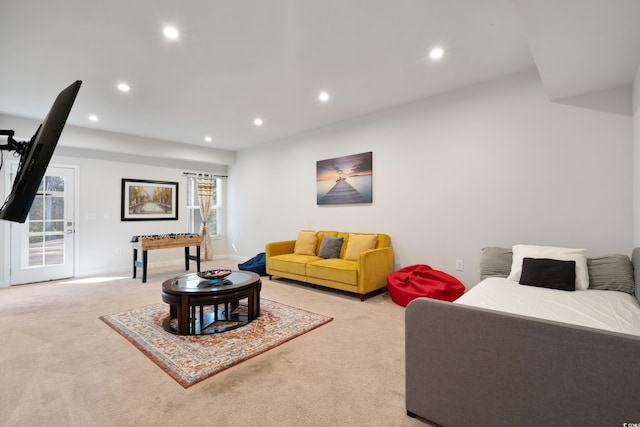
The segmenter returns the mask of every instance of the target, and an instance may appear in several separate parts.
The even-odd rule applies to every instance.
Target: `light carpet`
[[[133,344],[180,384],[186,388],[201,381],[329,322],[332,318],[261,298],[261,316],[249,324],[226,332],[208,335],[180,336],[166,332],[162,326],[162,321],[169,313],[169,306],[163,302],[99,317]]]

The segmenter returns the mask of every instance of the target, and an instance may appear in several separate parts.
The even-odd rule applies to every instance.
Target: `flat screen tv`
[[[39,187],[50,161],[72,107],[82,82],[78,80],[60,92],[46,117],[33,136],[25,145],[20,147],[21,154],[18,168],[12,189],[0,211],[0,219],[22,223],[26,220]],[[16,149],[11,143],[9,149]],[[14,141],[13,144],[19,144]]]

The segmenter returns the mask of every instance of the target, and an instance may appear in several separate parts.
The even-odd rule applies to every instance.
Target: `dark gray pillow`
[[[567,291],[575,291],[576,287],[576,262],[572,260],[560,260],[544,258],[533,258],[525,257],[523,260],[521,277],[518,283],[525,285]]]
[[[335,237],[323,235],[319,253],[318,255],[323,258],[339,258],[341,249],[343,242],[343,237]]]
[[[481,281],[488,277],[501,277],[505,278],[509,276],[511,270],[513,254],[511,248],[491,247],[482,248],[480,267]]]
[[[589,289],[612,290],[625,292],[633,295],[635,290],[633,266],[628,256],[620,254],[603,256],[591,258],[587,258],[587,265],[589,277]]]

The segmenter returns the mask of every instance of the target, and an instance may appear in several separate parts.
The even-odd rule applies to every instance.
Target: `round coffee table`
[[[223,279],[202,279],[195,273],[174,277],[162,283],[162,300],[170,305],[170,314],[163,321],[163,328],[168,332],[181,335],[198,335],[222,332],[243,326],[257,318],[260,314],[260,297],[261,283],[260,276],[252,272],[244,271],[234,271]],[[239,309],[239,300],[248,299],[246,311]],[[172,325],[172,319],[176,319],[177,326]],[[213,306],[213,309],[204,310],[206,306]]]

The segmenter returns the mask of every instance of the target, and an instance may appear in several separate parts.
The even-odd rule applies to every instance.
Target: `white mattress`
[[[582,290],[571,292],[521,285],[517,282],[501,278],[488,278],[479,283],[454,302],[455,303],[572,324],[640,336],[640,305],[634,296],[622,292],[603,290]]]

